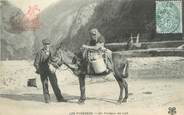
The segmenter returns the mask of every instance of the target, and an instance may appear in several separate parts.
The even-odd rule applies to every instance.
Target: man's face
[[[50,44],[44,44],[44,49],[49,50],[50,48]]]
[[[90,36],[91,40],[97,40],[97,36],[96,33],[90,33]]]

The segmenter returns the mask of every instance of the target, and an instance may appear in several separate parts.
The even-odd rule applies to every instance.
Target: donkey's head
[[[73,52],[70,51],[63,47],[59,47],[59,49],[58,47],[55,53],[51,58],[50,60],[51,64],[58,67],[62,65],[62,64],[69,65],[67,64],[72,64],[72,61],[75,56]]]
[[[64,64],[70,68],[74,73],[74,74],[79,75],[80,75],[80,74],[86,66],[85,66],[86,64],[85,59],[83,57],[84,53],[81,51],[74,53],[62,47],[63,48],[58,48],[54,55],[52,56],[51,60],[51,64],[56,68],[60,67],[63,63]]]

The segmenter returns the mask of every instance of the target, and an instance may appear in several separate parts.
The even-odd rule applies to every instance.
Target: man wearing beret
[[[50,80],[50,83],[53,89],[55,95],[58,102],[64,102],[68,101],[64,99],[62,95],[58,85],[56,76],[54,72],[51,72],[50,68],[49,70],[49,61],[51,58],[50,41],[49,39],[44,39],[43,41],[42,39],[43,47],[36,55],[35,62],[34,60],[34,65],[36,69],[36,73],[39,74],[40,74],[42,84],[43,88],[43,92],[45,103],[49,103],[50,101],[50,96],[48,86],[48,80]]]

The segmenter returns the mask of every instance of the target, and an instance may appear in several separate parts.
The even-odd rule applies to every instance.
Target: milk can
[[[92,52],[90,61],[95,72],[96,73],[98,74],[101,73],[105,72],[107,68],[103,58],[102,54],[98,53],[93,53]]]

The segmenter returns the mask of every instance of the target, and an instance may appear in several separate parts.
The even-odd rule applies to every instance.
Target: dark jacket
[[[49,71],[49,65],[48,64],[51,57],[52,53],[50,50],[48,55],[47,53],[46,55],[46,51],[43,49],[41,49],[36,55],[34,62],[34,66],[36,69],[36,73],[41,74],[42,72]]]

